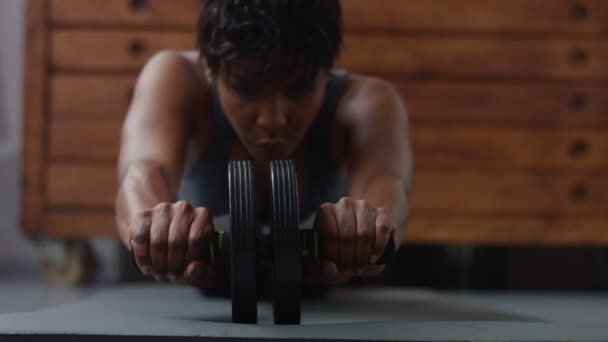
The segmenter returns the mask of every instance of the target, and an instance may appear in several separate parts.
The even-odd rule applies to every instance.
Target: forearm
[[[140,161],[128,165],[121,180],[115,204],[116,214],[116,220],[119,236],[122,242],[129,248],[131,236],[130,236],[129,227],[135,214],[142,209],[150,209],[163,202],[173,202],[176,190],[174,190],[175,186],[171,186],[164,170],[157,164],[150,162]]]

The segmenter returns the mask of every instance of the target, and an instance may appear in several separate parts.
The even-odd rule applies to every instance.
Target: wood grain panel
[[[345,29],[378,29],[398,31],[443,31],[452,33],[487,32],[575,33],[598,33],[608,31],[608,3],[603,0],[465,0],[456,1],[436,0],[349,0],[342,1]],[[52,0],[50,7],[53,24],[89,26],[97,25],[112,26],[118,25],[168,27],[182,28],[194,30],[198,13],[199,0],[146,0],[142,1],[124,0]]]
[[[338,65],[355,71],[394,76],[418,77],[424,79],[442,77],[474,77],[520,79],[553,79],[587,81],[604,81],[608,75],[608,42],[594,41],[490,39],[432,39],[414,38],[386,35],[350,35],[345,38],[345,49]],[[194,45],[193,35],[188,33],[132,31],[125,32],[80,31],[59,30],[54,32],[51,59],[54,68],[71,70],[136,71],[157,51],[165,49],[190,50]]]
[[[547,84],[518,84],[467,82],[416,82],[403,79],[389,79],[403,96],[409,111],[411,121],[415,123],[433,123],[444,124],[448,122],[479,124],[499,124],[539,126],[595,127],[608,124],[608,87]],[[74,75],[61,73],[51,77],[51,112],[54,119],[75,119],[122,118],[128,109],[136,76],[104,75]]]
[[[45,115],[47,108],[46,86],[47,78],[45,63],[48,51],[47,46],[47,31],[46,24],[47,16],[45,10],[47,0],[29,0],[24,3],[26,7],[25,28],[24,81],[23,97],[24,115],[24,128],[22,169],[23,181],[23,189],[21,215],[21,222],[25,231],[30,234],[36,234],[40,228],[40,224],[43,206],[44,188],[43,172]]]
[[[351,35],[346,37],[344,50],[338,65],[354,71],[385,75],[392,77],[400,76],[413,77],[419,79],[433,79],[445,77],[464,79],[468,78],[495,79],[593,81],[605,80],[608,75],[608,43],[603,41],[498,39],[445,39],[415,38],[386,35]]]
[[[152,25],[156,27],[182,27],[194,29],[196,25],[200,0],[98,0],[51,0],[50,9],[53,25],[80,25],[89,26],[98,24],[119,25],[124,24],[141,26],[146,25]]]
[[[433,214],[448,213],[454,214],[459,213],[532,214],[537,213],[554,214],[577,213],[606,213],[608,209],[608,178],[577,175],[567,175],[561,176],[539,173],[516,173],[512,174],[496,173],[476,173],[472,172],[450,173],[427,172],[415,174],[414,191],[412,196],[411,211],[413,215],[421,213]]]
[[[51,78],[51,111],[54,119],[95,119],[104,118],[121,119],[125,116],[131,99],[136,78],[135,76],[106,76],[70,75],[61,74]]]
[[[111,237],[118,238],[116,222],[113,213],[109,212],[66,211],[52,211],[45,213],[43,219],[43,229],[42,233],[46,233],[58,238],[73,239],[80,238],[85,239],[89,239],[93,236],[98,237]]]
[[[488,217],[462,216],[432,216],[416,215],[411,218],[406,231],[405,242],[409,244],[471,244],[516,246],[531,245],[556,245],[563,246],[574,245],[601,246],[608,243],[608,231],[605,227],[608,223],[608,218],[579,218],[565,217],[557,218],[500,216]],[[95,236],[118,237],[114,214],[109,212],[69,211],[50,211],[44,215],[42,232],[56,237],[71,238],[88,238]]]
[[[103,71],[138,71],[152,55],[161,50],[188,50],[195,47],[194,34],[167,31],[163,32],[141,31],[107,31],[85,30],[59,30],[53,32],[52,37],[51,61],[53,68],[73,70],[84,69]]]
[[[417,172],[427,170],[473,171],[492,170],[528,170],[565,171],[585,170],[608,171],[608,136],[602,131],[580,130],[520,129],[487,127],[483,128],[460,126],[437,127],[424,125],[411,125],[411,138],[416,164]],[[50,155],[54,160],[71,161],[90,161],[115,163],[117,159],[122,121],[55,121],[50,127]]]
[[[537,127],[595,127],[608,124],[608,97],[604,95],[608,92],[608,88],[602,87],[550,84],[535,84],[464,82],[415,82],[402,80],[391,80],[403,97],[407,105],[411,121],[415,123],[435,123],[444,125],[448,123],[510,125]]]
[[[544,170],[548,171],[577,170],[608,170],[608,137],[604,131],[577,130],[521,129],[486,127],[469,127],[462,125],[455,125],[451,127],[438,127],[419,125],[412,125],[411,130],[412,143],[418,171],[429,170],[472,171],[495,170]]]
[[[51,158],[58,159],[65,161],[100,161],[117,162],[118,154],[120,144],[122,121],[98,121],[90,122],[68,121],[58,121],[51,124],[50,129],[50,149],[49,154]]]
[[[544,33],[591,33],[606,32],[608,28],[608,3],[602,0],[581,1],[567,0],[462,0],[458,1],[442,0],[344,0],[343,5],[346,26],[364,29],[381,29],[400,31],[465,33],[490,32],[513,33],[517,32]]]
[[[103,208],[108,210],[112,210],[117,190],[117,171],[111,167],[100,167],[54,164],[56,165],[49,165],[47,172],[48,176],[47,191],[47,201],[49,205],[58,207],[67,206],[79,208]]]
[[[608,241],[608,218],[602,217],[589,218],[561,217],[556,218],[499,216],[489,217],[425,215],[412,215],[406,232],[405,241],[412,244],[469,244],[519,246],[529,245],[534,246],[546,245],[561,246],[605,246]]]
[[[560,176],[545,174],[531,174],[521,173],[513,174],[491,173],[452,173],[448,174],[425,172],[416,175],[411,207],[412,216],[431,212],[435,214],[452,213],[535,214],[541,213],[548,214],[581,213],[591,214],[606,213],[608,209],[608,178],[585,176]],[[90,207],[112,209],[117,189],[115,169],[111,167],[92,167],[73,165],[52,164],[49,169],[48,201],[51,206],[59,207],[80,208]]]

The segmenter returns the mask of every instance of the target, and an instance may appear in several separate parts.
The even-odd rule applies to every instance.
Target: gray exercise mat
[[[272,304],[266,299],[258,304],[259,325],[230,324],[230,301],[225,298],[203,296],[197,291],[188,287],[160,284],[153,285],[123,286],[97,291],[79,300],[30,312],[0,314],[0,341],[118,341],[247,340],[271,340],[410,341],[595,341],[608,340],[608,297],[563,297],[556,296],[441,293],[423,290],[392,288],[342,288],[334,290],[325,298],[304,301],[302,311],[302,326],[274,326],[272,318]]]

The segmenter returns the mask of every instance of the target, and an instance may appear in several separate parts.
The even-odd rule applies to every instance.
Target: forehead
[[[272,60],[259,57],[248,57],[235,60],[228,63],[224,62],[220,63],[220,73],[227,83],[271,82],[276,83],[291,83],[300,81],[306,78],[304,67],[302,63],[296,65],[278,62],[276,59]],[[312,79],[316,78],[312,75]]]

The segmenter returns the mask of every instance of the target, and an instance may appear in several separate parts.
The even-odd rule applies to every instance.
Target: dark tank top
[[[178,200],[185,200],[195,207],[207,207],[213,217],[227,215],[229,206],[228,193],[228,164],[230,160],[230,150],[233,134],[232,128],[227,121],[216,91],[212,87],[212,108],[210,136],[208,146],[200,158],[187,173],[183,174],[178,195]],[[312,215],[323,202],[337,202],[342,197],[348,195],[348,190],[345,181],[340,178],[330,162],[328,151],[328,137],[331,124],[344,90],[347,77],[347,73],[342,70],[333,70],[327,83],[321,109],[307,134],[313,139],[308,139],[313,145],[309,147],[308,164],[311,169],[311,184],[307,184],[306,190],[299,189],[302,193],[302,203],[300,203],[300,220],[304,220]]]

